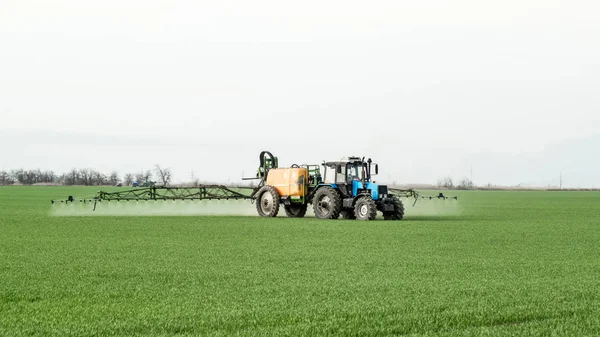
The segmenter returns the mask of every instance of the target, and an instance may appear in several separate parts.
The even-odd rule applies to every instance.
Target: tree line
[[[156,183],[155,178],[160,183],[165,186],[169,185],[172,179],[172,174],[170,168],[163,168],[157,165],[152,169],[142,170],[136,173],[125,173],[121,178],[117,171],[106,174],[93,169],[72,169],[68,172],[59,174],[51,170],[45,170],[35,169],[31,170],[21,169],[16,169],[8,171],[4,170],[0,171],[0,185],[7,185],[20,184],[25,185],[42,184],[73,185],[96,186],[104,186],[108,185],[115,186],[120,184],[124,186],[131,186],[135,180],[140,184]]]
[[[152,179],[155,179],[164,186],[168,186],[172,179],[172,174],[170,168],[163,168],[157,165],[152,169],[142,170],[136,173],[125,173],[121,178],[116,170],[106,174],[93,169],[73,169],[66,173],[58,174],[50,170],[43,171],[39,169],[31,170],[20,169],[8,171],[0,170],[0,185],[7,185],[20,184],[24,185],[43,184],[53,184],[70,186],[72,185],[95,186],[104,186],[108,185],[113,186],[120,184],[124,186],[131,186],[133,182],[138,182],[140,185],[157,183]],[[436,185],[441,188],[454,189],[471,189],[475,187],[474,183],[468,178],[464,178],[455,183],[451,177],[447,176],[438,180]],[[194,185],[198,184],[197,178]]]
[[[449,176],[448,176],[438,179],[436,186],[438,187],[450,189],[456,188],[457,189],[473,189],[475,186],[473,182],[468,178],[465,177],[460,180],[455,184],[454,180]]]

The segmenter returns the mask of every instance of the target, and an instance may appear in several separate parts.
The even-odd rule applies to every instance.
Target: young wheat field
[[[211,204],[186,205],[149,216],[160,205],[144,203],[113,206],[115,217],[105,208],[54,212],[50,199],[92,195],[99,188],[31,187],[0,187],[0,336],[452,336],[600,336],[600,192],[444,191],[448,195],[459,195],[459,200],[419,200],[414,208],[407,199],[405,221],[320,220],[311,216],[301,219],[286,218],[282,209],[278,218],[259,218],[249,201],[214,205],[223,215],[202,215]],[[196,214],[189,209],[200,208]]]

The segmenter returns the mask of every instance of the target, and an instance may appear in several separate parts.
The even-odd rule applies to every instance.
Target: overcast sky
[[[95,2],[68,0],[44,1],[0,0],[0,169],[37,168],[65,171],[77,166],[102,170],[137,171],[159,164],[173,169],[176,181],[188,180],[191,172],[203,179],[239,182],[242,175],[254,174],[260,150],[270,150],[279,157],[282,165],[314,163],[350,155],[370,156],[381,165],[381,180],[414,183],[433,183],[447,173],[457,179],[472,174],[476,183],[555,185],[562,170],[566,186],[600,186],[600,27],[598,2],[581,0],[431,1],[205,1],[108,0]]]

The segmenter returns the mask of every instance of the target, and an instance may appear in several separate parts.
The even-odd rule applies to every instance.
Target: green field
[[[0,336],[430,336],[599,336],[600,328],[600,192],[457,192],[459,201],[421,200],[414,209],[408,205],[406,219],[398,222],[322,221],[314,218],[296,219],[285,218],[265,219],[254,216],[89,216],[50,216],[50,199],[93,194],[96,188],[30,187],[0,187]]]

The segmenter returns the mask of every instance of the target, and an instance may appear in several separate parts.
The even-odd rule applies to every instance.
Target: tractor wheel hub
[[[367,205],[364,204],[360,206],[359,211],[359,212],[361,216],[365,216],[368,212],[368,208]]]

